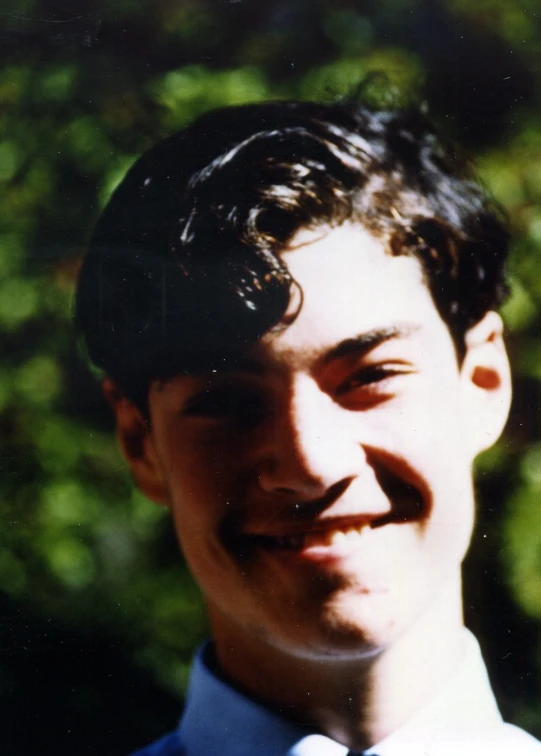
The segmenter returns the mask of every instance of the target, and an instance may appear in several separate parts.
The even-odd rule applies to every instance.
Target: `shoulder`
[[[176,731],[165,736],[159,740],[131,754],[131,756],[184,756],[184,750],[181,745]]]
[[[520,756],[541,756],[541,742],[525,731],[516,726],[507,723],[504,728],[505,734],[502,738],[502,746],[506,749],[513,747],[513,749],[520,748]]]
[[[502,722],[500,726],[493,729],[489,735],[463,741],[459,750],[462,756],[509,756],[509,754],[517,754],[517,756],[541,756],[541,742],[523,730],[513,725]],[[457,750],[456,743],[448,745],[442,752],[447,756],[456,756]]]

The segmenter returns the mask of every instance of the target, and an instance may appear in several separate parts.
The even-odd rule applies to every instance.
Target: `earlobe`
[[[141,492],[157,504],[168,505],[167,489],[156,454],[153,442],[149,423],[135,404],[121,393],[115,383],[110,378],[105,378],[102,382],[102,388],[104,395],[112,409],[116,419],[116,431],[121,452],[130,469],[135,483]]]
[[[490,311],[482,319],[466,333],[465,340],[466,351],[461,370],[466,393],[465,404],[465,420],[470,431],[469,435],[472,441],[472,450],[475,455],[493,445],[500,436],[507,421],[512,394],[510,368],[503,337],[503,322],[496,312]]]

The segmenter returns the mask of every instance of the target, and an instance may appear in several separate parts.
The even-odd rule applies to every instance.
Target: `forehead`
[[[278,334],[271,334],[263,338],[260,346],[267,352],[283,356],[301,348],[307,353],[318,353],[354,336],[369,332],[397,329],[399,335],[410,336],[419,332],[450,342],[449,332],[439,315],[424,280],[420,263],[413,257],[393,256],[387,252],[384,242],[357,225],[345,224],[337,228],[299,232],[283,255],[284,260],[302,293],[302,306],[293,323]]]

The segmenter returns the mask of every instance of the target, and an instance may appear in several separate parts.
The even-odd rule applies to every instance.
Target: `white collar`
[[[493,694],[477,640],[469,631],[465,629],[465,650],[463,658],[455,673],[442,689],[404,725],[380,742],[364,752],[366,756],[429,756],[449,751],[453,754],[458,744],[462,748],[466,745],[490,738],[496,729],[503,723]],[[348,749],[323,735],[310,735],[297,743],[289,752],[287,756],[346,756]]]

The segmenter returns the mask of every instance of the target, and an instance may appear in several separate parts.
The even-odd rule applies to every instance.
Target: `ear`
[[[130,468],[134,481],[141,492],[156,503],[166,505],[168,501],[167,489],[154,446],[149,422],[134,403],[123,395],[111,379],[105,378],[102,382],[102,390],[115,415],[117,436],[121,451]]]
[[[466,351],[461,370],[465,401],[464,406],[465,412],[464,421],[468,430],[474,456],[487,449],[495,443],[501,434],[508,418],[512,393],[510,368],[503,337],[503,323],[501,317],[495,312],[489,311],[480,322],[467,331],[465,338]]]

